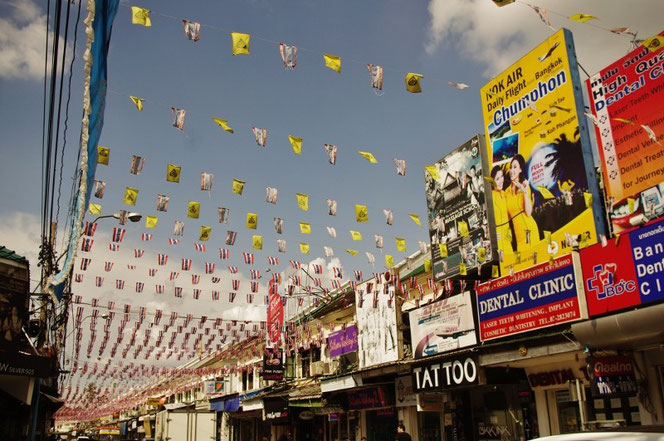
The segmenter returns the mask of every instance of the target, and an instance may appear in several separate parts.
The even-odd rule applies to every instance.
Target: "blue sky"
[[[228,281],[232,278],[220,270],[230,263],[240,267],[246,282],[249,267],[241,262],[241,251],[250,251],[251,234],[264,235],[264,249],[256,252],[256,270],[266,271],[266,256],[279,257],[279,270],[286,270],[288,258],[306,262],[322,257],[324,245],[333,247],[337,260],[326,262],[344,268],[344,280],[352,276],[352,269],[362,269],[367,278],[373,270],[364,253],[376,255],[376,270],[383,270],[384,259],[372,240],[375,233],[385,236],[385,251],[398,261],[418,250],[417,242],[429,240],[425,226],[416,226],[407,216],[415,212],[426,226],[423,168],[482,130],[479,87],[552,33],[530,8],[520,3],[497,9],[489,0],[375,1],[189,1],[145,0],[121,3],[114,26],[110,52],[106,117],[100,144],[111,148],[110,165],[98,167],[97,178],[106,182],[106,194],[101,201],[104,215],[130,208],[121,202],[126,185],[140,189],[135,212],[160,216],[157,230],[146,230],[143,222],[126,226],[127,234],[118,254],[106,251],[114,221],[100,222],[91,266],[81,287],[74,286],[75,294],[123,303],[190,312],[210,311],[228,317],[264,317],[262,306],[209,305],[209,285],[201,286],[204,301],[194,302],[185,282],[185,300],[173,300],[172,289],[158,299],[144,269],[156,266],[156,252],[169,253],[169,266],[158,275],[162,282],[183,256],[193,258],[198,274],[205,261],[216,261],[218,274]],[[43,60],[43,11],[34,3],[13,1],[0,4],[0,149],[5,159],[0,166],[0,208],[7,221],[0,231],[3,243],[32,259],[33,279],[37,278],[36,256],[39,231]],[[567,26],[573,31],[580,62],[591,74],[630,50],[629,40],[601,29],[628,26],[644,38],[661,31],[662,1],[591,0],[584,2],[544,0],[538,4],[549,8],[553,27]],[[65,222],[80,129],[83,33],[80,27],[74,67],[60,214],[61,225]],[[251,33],[250,55],[231,56],[231,31]],[[297,68],[284,70],[277,47],[280,42],[300,47]],[[130,8],[133,4],[153,10],[151,29],[131,24]],[[371,89],[366,63],[383,65],[385,80],[380,96]],[[403,78],[408,71],[422,74],[423,94],[407,94]],[[228,262],[217,259],[228,229],[239,232]],[[202,23],[200,42],[186,40],[180,18]],[[206,254],[193,251],[201,224],[213,227]],[[574,23],[560,17],[581,11],[598,16],[597,26]],[[185,234],[178,248],[167,245],[175,220],[186,221]],[[120,269],[132,261],[134,247],[147,250],[136,276]],[[183,133],[172,127],[171,106],[188,110]],[[165,182],[167,163],[183,166],[179,185]],[[323,53],[341,56],[341,75],[323,66]],[[138,177],[129,173],[132,154],[146,157],[146,166]],[[370,222],[358,224],[354,218],[353,204],[367,204]],[[268,129],[267,148],[257,147],[250,127]],[[336,144],[339,149],[337,165],[329,165],[322,144]],[[212,192],[200,191],[200,172],[215,173]],[[201,219],[186,219],[187,201],[201,202]],[[303,137],[302,157],[292,154],[287,135]],[[168,213],[156,212],[156,194],[171,196]],[[216,218],[218,206],[231,208],[230,225],[220,225]],[[302,212],[296,205],[295,192],[309,194],[309,212]],[[244,228],[246,212],[259,214],[257,232]],[[279,188],[277,205],[264,202],[266,186]],[[230,192],[234,177],[248,182],[241,197]],[[398,177],[391,158],[406,159],[407,175]],[[274,215],[285,219],[284,235],[278,236],[271,227]],[[337,217],[328,216],[325,200],[331,197],[339,202]],[[227,119],[235,134],[222,131],[210,118]],[[372,152],[380,163],[372,165],[357,154],[358,149]],[[145,98],[144,112],[137,112],[128,95]],[[406,238],[407,253],[396,252],[394,237]],[[385,225],[382,209],[394,210],[394,226]],[[277,253],[275,239],[286,238],[288,253]],[[122,278],[128,282],[123,293],[113,291],[114,280]],[[136,279],[147,283],[142,298],[133,292]],[[471,87],[461,92],[447,85],[448,81],[468,83]],[[300,234],[297,222],[310,222],[312,235]],[[94,274],[107,278],[103,289],[93,288]],[[103,261],[115,260],[115,272],[103,273]],[[299,254],[298,242],[309,242],[311,255]],[[348,230],[361,231],[364,241],[353,243]],[[140,232],[155,233],[153,242],[141,243]],[[337,239],[329,238],[325,226],[336,227]],[[361,252],[353,257],[344,252],[347,247]]]

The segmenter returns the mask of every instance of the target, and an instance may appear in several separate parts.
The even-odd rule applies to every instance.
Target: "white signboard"
[[[223,393],[224,391],[224,381],[222,380],[213,380],[209,381],[204,381],[204,386],[205,394],[208,395]]]
[[[358,356],[360,369],[384,363],[395,361],[399,359],[399,349],[396,316],[396,303],[394,286],[387,284],[388,290],[386,294],[385,285],[372,280],[358,285],[356,291],[356,309],[358,332]]]
[[[412,382],[412,378],[409,374],[405,376],[398,377],[395,381],[395,403],[396,407],[417,406],[417,395],[413,391]]]
[[[466,291],[461,294],[453,296],[447,299],[432,303],[409,312],[411,337],[413,346],[414,358],[420,358],[436,354],[447,352],[461,348],[475,345],[477,341],[470,292]]]

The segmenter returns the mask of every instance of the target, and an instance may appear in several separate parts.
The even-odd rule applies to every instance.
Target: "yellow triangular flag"
[[[491,276],[492,278],[496,278],[499,277],[499,269],[498,265],[492,265],[492,271]]]
[[[309,254],[309,244],[307,243],[300,243],[300,250],[302,254]]]
[[[468,226],[467,222],[463,221],[458,221],[457,226],[458,224],[458,229],[460,237],[469,237],[469,233]]]
[[[657,35],[646,39],[641,43],[651,52],[654,52],[660,49],[664,46],[664,36]]]
[[[408,214],[409,217],[419,226],[421,226],[422,225],[418,215],[416,214]]]
[[[431,272],[432,268],[432,261],[427,259],[425,260],[424,261],[424,271],[427,272]]]
[[[467,269],[465,263],[461,262],[459,265],[459,274],[462,275],[467,275]]]
[[[200,230],[199,239],[201,241],[206,241],[209,239],[211,232],[211,227],[207,226],[201,226]]]
[[[232,55],[244,54],[248,54],[250,53],[249,49],[250,35],[242,33],[235,32],[231,32],[232,40]]]
[[[296,193],[297,203],[299,208],[304,211],[308,211],[308,195],[304,194]]]
[[[584,199],[586,207],[586,208],[590,208],[592,204],[593,198],[592,194],[588,192],[584,192]]]
[[[130,187],[126,187],[125,193],[123,199],[123,203],[130,205],[135,206],[136,203],[139,190]]]
[[[263,248],[263,240],[262,236],[258,235],[253,235],[252,238],[252,245],[253,249],[260,250]]]
[[[156,227],[158,223],[158,217],[156,216],[146,216],[146,220],[145,227],[148,228],[156,228]]]
[[[234,131],[230,126],[229,128],[228,122],[227,120],[223,120],[219,118],[213,117],[212,120],[216,123],[224,130],[231,133],[234,133]]]
[[[299,224],[301,233],[304,234],[311,234],[311,228],[309,223],[305,222],[300,222]]]
[[[406,250],[406,244],[405,239],[397,237],[395,239],[396,243],[396,247],[398,251],[405,252]]]
[[[100,215],[102,212],[102,206],[99,204],[94,203],[90,203],[89,208],[88,210],[90,214]]]
[[[199,202],[189,201],[188,204],[188,217],[197,219],[199,218],[200,210],[200,204]]]
[[[257,214],[253,213],[247,213],[246,218],[246,228],[249,229],[256,229],[257,227],[257,218],[258,218]]]
[[[294,153],[298,155],[301,155],[302,143],[302,138],[297,137],[290,135],[289,134],[288,138],[291,145]]]
[[[142,111],[143,109],[143,101],[146,101],[142,98],[141,98],[134,96],[130,96],[131,101],[134,103],[138,111]]]
[[[358,253],[358,251],[357,250],[347,249],[345,251],[353,256],[357,255]]]
[[[324,59],[325,63],[325,66],[337,72],[337,73],[341,73],[341,61],[340,57],[332,55],[327,54],[323,54]]]
[[[363,241],[361,233],[357,231],[350,230],[350,233],[353,241]]]
[[[367,222],[368,220],[368,211],[366,206],[357,204],[355,206],[356,221],[361,223],[363,222]]]
[[[430,175],[433,179],[437,181],[441,179],[440,175],[436,166],[437,165],[425,165],[425,169]]]
[[[167,180],[168,182],[172,182],[179,183],[181,170],[181,167],[170,164],[168,164],[167,169]]]
[[[135,6],[131,6],[132,14],[132,24],[143,25],[141,26],[150,27],[151,25],[151,21],[149,15],[151,11],[147,9],[142,8]]]
[[[98,146],[97,148],[97,152],[98,156],[97,161],[98,164],[109,165],[110,149],[102,146]]]
[[[394,266],[394,262],[393,257],[392,255],[385,255],[385,261],[386,267],[391,268]]]
[[[584,23],[591,20],[596,19],[598,18],[592,15],[582,13],[578,13],[568,17],[568,19],[579,22]]]
[[[441,258],[444,258],[448,257],[448,252],[447,245],[445,244],[439,244],[439,251]]]
[[[420,79],[424,77],[419,74],[413,73],[406,73],[405,80],[407,91],[411,93],[419,93],[423,90],[421,90]]]
[[[554,199],[555,197],[546,187],[540,186],[535,187],[537,188],[544,199]]]
[[[237,194],[242,195],[245,182],[237,179],[233,179],[232,188],[233,193]]]
[[[372,153],[368,152],[360,151],[358,151],[359,154],[366,159],[371,163],[376,163],[378,162]]]

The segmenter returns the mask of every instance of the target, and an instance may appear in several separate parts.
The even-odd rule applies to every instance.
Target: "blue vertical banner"
[[[73,198],[75,205],[73,219],[74,224],[72,230],[66,258],[62,271],[54,276],[50,283],[57,300],[61,300],[64,288],[63,282],[68,275],[74,258],[81,226],[79,219],[81,212],[86,210],[88,205],[97,164],[97,146],[103,126],[107,85],[107,58],[110,42],[113,22],[116,16],[119,0],[94,0],[94,18],[92,23],[93,41],[91,48],[92,65],[90,71],[89,95],[90,99],[90,108],[87,145],[83,146],[87,151],[87,184],[83,203],[79,200],[80,194]]]

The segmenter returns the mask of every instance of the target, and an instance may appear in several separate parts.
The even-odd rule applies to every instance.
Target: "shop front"
[[[380,441],[395,439],[396,429],[399,422],[393,394],[394,384],[381,384],[379,385],[370,385],[357,388],[347,392],[347,399],[349,412],[357,411],[360,414],[362,427],[361,434],[367,437],[367,441]],[[342,437],[340,441],[345,440]]]
[[[523,369],[480,369],[477,357],[470,354],[457,354],[451,357],[432,360],[414,365],[412,370],[414,390],[417,394],[418,425],[420,440],[434,441],[501,440],[521,440],[532,439],[537,435],[535,413],[531,405],[532,398]]]

